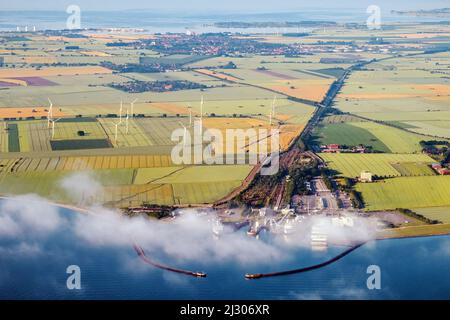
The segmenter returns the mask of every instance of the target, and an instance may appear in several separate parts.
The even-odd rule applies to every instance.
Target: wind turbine
[[[132,103],[131,101],[131,117],[134,118],[134,105],[138,100],[139,99],[135,99]]]
[[[126,134],[130,133],[129,132],[129,112],[127,107],[126,114],[126,121],[125,119],[126,125]]]
[[[55,132],[55,123],[61,120],[61,118],[54,120],[53,119],[51,120],[52,126],[52,139],[54,138]]]
[[[117,145],[118,131],[118,127],[119,123],[115,123],[115,142]]]
[[[192,125],[192,107],[189,103],[188,107],[189,111],[189,127],[193,126]]]
[[[53,104],[49,97],[48,100],[50,104],[48,111],[47,117],[48,123],[48,128],[50,128],[50,123],[53,119]]]
[[[123,103],[122,99],[120,103],[119,116],[119,124],[122,123],[122,115],[123,107]]]
[[[275,117],[275,111],[276,99],[277,99],[275,95],[272,103],[272,109],[270,115],[270,125],[272,125],[273,118]]]

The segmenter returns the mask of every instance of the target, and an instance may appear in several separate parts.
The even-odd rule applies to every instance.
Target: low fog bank
[[[132,248],[132,244],[136,243],[143,247],[149,256],[163,254],[179,262],[193,262],[198,261],[216,263],[230,261],[242,264],[253,264],[270,263],[290,258],[295,248],[311,248],[311,230],[316,229],[327,235],[329,242],[347,244],[364,242],[375,238],[376,230],[376,222],[372,219],[354,217],[354,227],[337,226],[327,217],[314,216],[299,223],[294,233],[287,236],[276,236],[274,241],[266,242],[247,236],[245,232],[232,232],[230,228],[217,239],[213,236],[212,228],[215,218],[214,214],[201,215],[194,209],[181,210],[180,216],[171,222],[154,220],[142,216],[131,218],[123,215],[117,210],[107,208],[97,205],[88,208],[88,214],[77,213],[69,218],[62,210],[45,199],[35,195],[23,195],[0,201],[0,240],[16,241],[23,252],[39,252],[39,241],[46,237],[50,237],[58,231],[67,230],[78,240],[91,247]],[[88,174],[80,173],[68,177],[61,181],[61,187],[75,199],[80,201],[88,195],[92,195],[101,191],[101,184]]]

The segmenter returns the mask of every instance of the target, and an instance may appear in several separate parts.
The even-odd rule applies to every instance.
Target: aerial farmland
[[[450,8],[434,8],[440,0],[379,1],[375,4],[351,0],[303,4],[298,1],[142,1],[79,1],[65,7],[61,0],[30,1],[18,0],[0,5],[0,253],[0,300],[126,300],[185,300],[174,308],[155,302],[169,318],[233,316],[275,316],[271,300],[449,300],[450,185]],[[264,304],[225,304],[220,309],[203,301],[226,299],[264,300]]]
[[[447,180],[430,166],[439,161],[434,155],[423,153],[426,141],[449,141],[449,52],[444,50],[430,51],[439,39],[412,37],[408,28],[399,25],[392,29],[379,31],[383,40],[374,41],[369,32],[336,26],[324,35],[319,28],[307,36],[276,35],[226,36],[192,35],[197,40],[220,44],[224,53],[228,44],[239,42],[246,48],[241,54],[201,52],[189,43],[186,35],[168,38],[163,35],[122,34],[100,31],[58,34],[41,32],[23,34],[19,37],[4,36],[0,50],[5,65],[0,70],[0,114],[3,124],[0,134],[1,168],[1,194],[38,193],[44,196],[52,195],[54,201],[71,202],[68,196],[55,192],[61,179],[82,170],[96,176],[104,187],[103,192],[88,200],[122,208],[147,204],[175,206],[210,205],[232,193],[251,175],[253,164],[213,165],[201,164],[181,165],[172,163],[171,152],[177,142],[172,140],[172,132],[184,128],[189,135],[194,133],[193,123],[201,118],[204,130],[217,130],[224,134],[227,129],[280,129],[279,147],[282,152],[289,151],[325,104],[330,104],[313,129],[303,137],[307,147],[315,151],[336,178],[358,179],[362,172],[368,171],[381,182],[374,184],[356,184],[355,189],[361,195],[365,210],[389,210],[401,207],[416,208],[450,205],[446,196],[424,204],[418,200],[411,204],[383,196],[383,201],[375,197],[410,182],[425,186],[428,181],[440,181],[444,191],[449,192]],[[233,151],[244,154],[252,149],[246,137],[241,143],[246,147]],[[322,147],[339,144],[343,150],[330,153]],[[335,93],[336,82],[343,80],[342,87]],[[327,100],[330,94],[337,95],[332,103]],[[225,150],[216,149],[216,154],[225,154]],[[166,45],[167,41],[173,44],[170,50]],[[359,153],[348,152],[358,149]]]

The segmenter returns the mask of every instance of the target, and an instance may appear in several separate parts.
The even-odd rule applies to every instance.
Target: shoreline
[[[386,229],[378,232],[376,238],[372,239],[374,241],[393,240],[397,239],[420,238],[440,236],[450,236],[450,224],[437,224],[433,225],[423,225],[407,227],[403,227],[390,229]],[[89,209],[74,205],[71,205],[60,203],[43,198],[45,200],[51,205],[58,208],[71,210],[78,213],[85,214],[95,214]],[[418,232],[415,234],[404,234],[404,235],[397,233],[403,231],[410,231],[415,229],[421,229],[422,232]],[[18,201],[15,196],[8,196],[0,195],[0,200],[9,200]],[[430,229],[435,229],[438,228],[442,228],[445,230],[442,232],[429,232]]]

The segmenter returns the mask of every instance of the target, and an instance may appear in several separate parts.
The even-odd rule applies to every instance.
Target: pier
[[[203,272],[196,272],[180,269],[175,268],[160,264],[149,259],[145,254],[144,250],[139,246],[135,244],[134,243],[133,247],[136,252],[141,259],[146,263],[155,267],[163,270],[177,273],[195,277],[200,278],[204,278],[208,275],[207,274]]]
[[[303,268],[293,270],[278,272],[263,274],[262,273],[258,274],[246,274],[244,278],[251,280],[264,278],[296,274],[298,273],[302,273],[322,268],[333,263],[338,261],[365,244],[365,242],[354,246],[335,257],[322,263],[315,265]]]

